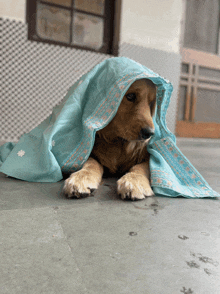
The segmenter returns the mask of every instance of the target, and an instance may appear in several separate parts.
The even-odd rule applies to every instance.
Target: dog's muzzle
[[[139,136],[140,140],[144,140],[149,139],[153,134],[154,136],[154,129],[150,127],[145,127],[141,129]]]

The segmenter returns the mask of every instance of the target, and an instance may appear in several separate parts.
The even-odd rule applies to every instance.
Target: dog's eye
[[[127,100],[131,102],[134,102],[136,99],[136,94],[134,93],[130,93],[126,95]]]

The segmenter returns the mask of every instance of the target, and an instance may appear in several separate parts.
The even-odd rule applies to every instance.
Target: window
[[[220,54],[219,49],[220,35],[220,0],[201,0],[203,1],[195,0],[186,0],[186,11],[185,26],[184,39],[183,46],[187,48],[208,52],[214,54]]]
[[[183,0],[185,7],[185,15],[183,29],[184,30],[181,50],[182,60],[182,66],[180,78],[180,82],[178,106],[178,111],[176,129],[176,134],[183,137],[193,137],[216,138],[220,138],[220,118],[219,114],[220,102],[220,17],[220,0]]]
[[[44,42],[94,51],[109,54],[116,55],[118,54],[119,32],[120,14],[121,0],[46,0],[42,1],[38,0],[27,0],[27,12],[28,34],[29,40]]]

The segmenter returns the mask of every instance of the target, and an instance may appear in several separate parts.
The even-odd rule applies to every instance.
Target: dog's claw
[[[84,198],[90,196],[94,190],[98,189],[98,183],[94,181],[94,177],[89,174],[88,172],[81,170],[71,175],[65,182],[63,190],[64,195],[68,198]]]
[[[81,198],[86,198],[90,196],[90,193],[74,193],[74,192],[71,194],[67,194],[64,190],[64,194],[67,198],[71,199],[70,198],[80,199]]]
[[[88,186],[87,189],[89,192],[85,192],[87,193],[83,192],[81,193],[75,190],[71,192],[67,193],[65,186],[64,186],[63,190],[63,194],[68,198],[73,198],[77,199],[82,198],[86,198],[92,195],[92,193],[97,189],[90,189]]]
[[[118,193],[124,201],[125,200],[130,200],[135,201],[144,199],[145,197],[154,196],[154,194],[151,188],[148,183],[148,180],[144,177],[145,176],[128,173],[118,180],[117,185],[118,183],[118,190],[117,188]]]

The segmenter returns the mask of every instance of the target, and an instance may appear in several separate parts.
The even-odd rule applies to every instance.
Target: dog
[[[141,79],[135,81],[129,88],[124,96],[116,114],[112,121],[105,127],[97,132],[93,149],[88,159],[80,170],[71,174],[69,178],[65,181],[64,188],[64,194],[69,198],[80,198],[89,196],[93,190],[97,189],[102,179],[103,174],[106,170],[112,174],[120,174],[121,178],[117,182],[117,192],[122,199],[139,200],[143,199],[147,196],[153,196],[154,194],[151,188],[150,183],[149,156],[146,146],[154,132],[153,116],[155,111],[156,103],[156,87],[153,82],[147,79]]]

